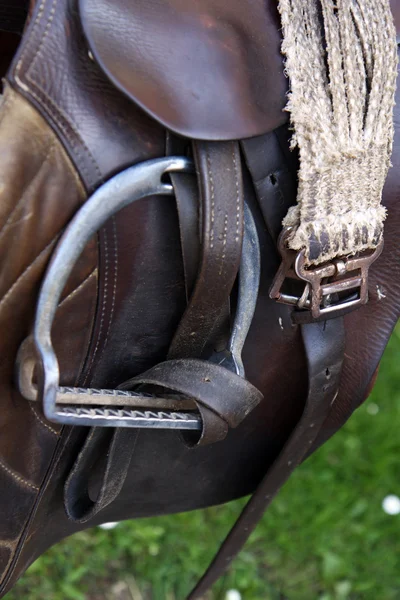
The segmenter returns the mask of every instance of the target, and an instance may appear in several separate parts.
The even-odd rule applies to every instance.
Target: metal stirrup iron
[[[92,236],[112,215],[126,206],[146,196],[162,195],[173,196],[173,186],[162,182],[163,175],[172,172],[190,172],[194,169],[188,159],[174,157],[149,161],[127,169],[100,187],[77,213],[63,235],[55,251],[43,282],[38,302],[33,336],[26,339],[21,346],[17,361],[18,380],[21,393],[29,400],[38,399],[38,389],[33,384],[34,370],[39,357],[43,368],[43,401],[44,413],[49,420],[64,424],[167,429],[202,430],[202,420],[192,400],[167,395],[160,397],[136,391],[64,387],[59,385],[59,367],[51,341],[51,328],[63,288],[81,252]],[[254,314],[258,293],[260,274],[260,255],[257,230],[250,209],[245,205],[244,236],[240,269],[238,305],[230,339],[226,352],[213,355],[210,360],[244,378],[244,369],[241,354]]]

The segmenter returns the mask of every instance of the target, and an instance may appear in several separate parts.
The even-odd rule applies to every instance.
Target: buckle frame
[[[292,228],[285,228],[279,236],[278,247],[282,260],[277,273],[270,289],[270,298],[278,302],[295,307],[300,311],[308,310],[311,314],[312,320],[318,320],[337,317],[368,302],[368,274],[370,266],[375,262],[382,252],[384,243],[382,238],[375,250],[366,252],[354,257],[337,258],[318,266],[312,267],[306,265],[305,249],[297,253],[288,248],[288,239]],[[299,295],[287,294],[282,291],[284,282],[289,279],[305,282],[303,292]],[[353,292],[349,297],[339,298],[337,297],[345,292]]]

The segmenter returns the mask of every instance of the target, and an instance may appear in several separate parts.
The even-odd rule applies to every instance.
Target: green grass
[[[296,472],[277,498],[226,577],[216,586],[210,599],[223,600],[227,589],[236,588],[245,600],[392,600],[400,600],[400,516],[388,516],[381,508],[382,499],[389,494],[400,494],[400,363],[400,329],[393,336],[385,355],[377,384],[369,400],[356,413],[342,430]],[[49,551],[34,564],[6,598],[14,600],[181,600],[204,568],[243,504],[241,500],[222,507],[175,516],[122,523],[112,531],[96,529],[77,534]]]

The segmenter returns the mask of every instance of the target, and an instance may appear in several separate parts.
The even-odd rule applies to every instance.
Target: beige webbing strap
[[[388,0],[279,0],[284,40],[282,50],[286,58],[286,70],[291,86],[287,108],[294,131],[291,145],[299,147],[300,157],[298,204],[289,211],[282,225],[293,227],[288,246],[294,250],[306,249],[307,263],[318,264],[336,257],[350,255],[376,247],[381,238],[386,211],[381,204],[382,191],[390,163],[393,135],[393,110],[397,71],[397,56],[396,33]]]

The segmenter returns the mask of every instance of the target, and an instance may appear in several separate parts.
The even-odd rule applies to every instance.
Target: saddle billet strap
[[[201,203],[202,232],[201,239],[201,263],[193,293],[170,346],[168,355],[169,359],[189,357],[194,358],[201,357],[206,346],[218,332],[220,325],[227,313],[230,294],[238,273],[241,255],[243,232],[243,189],[239,146],[237,142],[211,142],[195,141],[193,145],[194,156],[198,178]]]
[[[282,227],[282,221],[291,206],[296,204],[298,159],[295,152],[289,153],[289,132],[286,125],[267,134],[241,141],[241,146],[245,160],[253,181],[255,193],[269,233],[273,241],[277,243]]]
[[[302,326],[302,335],[307,359],[309,384],[308,394],[302,416],[279,455],[264,477],[217,553],[213,561],[200,581],[189,595],[187,600],[198,600],[220,577],[241,550],[273,499],[292,473],[305,457],[315,441],[322,426],[338,394],[342,364],[344,357],[344,328],[343,317],[330,321]]]

